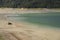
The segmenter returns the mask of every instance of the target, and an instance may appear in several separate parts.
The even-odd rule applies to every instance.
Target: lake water
[[[48,26],[56,28],[60,28],[60,12],[51,12],[47,13],[32,13],[20,14],[15,14],[19,16],[10,16],[8,17],[13,19],[11,20],[23,21],[28,22],[33,24],[42,25]]]

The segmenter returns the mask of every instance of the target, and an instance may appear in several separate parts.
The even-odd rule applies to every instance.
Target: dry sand
[[[7,17],[6,16],[0,16],[0,33],[1,33],[4,39],[4,40],[60,40],[60,30],[57,29],[48,29],[48,28],[37,28],[37,27],[33,27],[33,26],[36,26],[34,25],[32,26],[33,25],[27,24],[27,23],[25,24],[25,23],[22,23],[20,22],[19,24],[18,22],[15,21],[11,21],[7,19]],[[2,10],[0,11],[1,14],[4,11],[4,13],[6,13],[5,10],[2,9]],[[8,22],[12,22],[12,25],[8,25]],[[9,11],[11,10],[9,9]],[[15,10],[14,13],[16,10]],[[7,9],[6,9],[8,11]],[[11,9],[12,10],[12,9]],[[3,10],[3,11],[2,10]],[[12,11],[11,11],[12,12]],[[8,13],[8,12],[7,12]],[[10,12],[9,12],[10,13]]]

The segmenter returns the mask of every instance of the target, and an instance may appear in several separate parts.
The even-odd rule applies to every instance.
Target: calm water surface
[[[29,13],[23,14],[16,14],[19,16],[12,16],[8,17],[13,19],[11,20],[23,21],[28,22],[34,24],[42,25],[46,25],[56,28],[60,28],[60,13],[58,12],[51,12],[47,13],[31,13],[27,14]]]

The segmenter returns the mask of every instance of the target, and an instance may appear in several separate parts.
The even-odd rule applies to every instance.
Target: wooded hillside
[[[5,7],[12,8],[60,8],[60,0],[0,0],[0,7],[4,7],[5,9]]]

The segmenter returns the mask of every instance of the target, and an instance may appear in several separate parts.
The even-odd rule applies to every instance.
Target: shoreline
[[[0,24],[1,24],[3,25],[0,25],[1,27],[0,26],[0,31],[5,39],[8,40],[8,39],[11,40],[19,40],[17,39],[24,40],[56,40],[60,39],[60,30],[55,29],[51,29],[39,28],[35,27],[35,25],[31,25],[27,23],[21,22],[17,22],[13,20],[14,21],[8,20],[7,21],[8,17],[6,20],[2,19],[0,20]],[[12,22],[14,24],[12,25],[7,25],[8,22]],[[1,17],[4,18],[6,17]],[[5,24],[3,24],[3,23],[4,23]],[[33,28],[33,26],[34,26],[34,27]],[[6,35],[6,36],[5,37],[5,35]]]
[[[54,30],[60,30],[60,28],[54,27],[49,25],[45,25],[41,24],[41,25],[28,22],[24,21],[16,21],[16,19],[14,22],[19,24],[17,25],[22,24],[20,25],[24,24],[22,25],[30,28],[34,28],[41,29],[42,28],[43,29]],[[13,20],[12,19],[12,21],[13,21]]]

